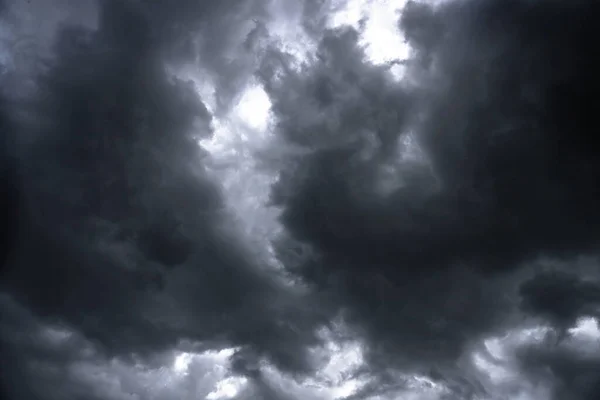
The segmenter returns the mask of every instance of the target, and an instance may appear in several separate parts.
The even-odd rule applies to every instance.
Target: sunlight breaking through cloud
[[[186,374],[188,370],[188,368],[190,364],[193,360],[193,356],[191,353],[183,352],[175,357],[175,360],[172,367],[175,373],[180,374]]]
[[[401,79],[404,72],[402,65],[394,63],[406,60],[410,51],[410,47],[405,41],[397,25],[398,18],[402,9],[406,3],[406,0],[384,0],[380,1],[364,0],[351,0],[349,1],[341,1],[334,5],[334,11],[329,18],[329,26],[333,28],[346,26],[350,26],[360,30],[363,25],[359,43],[364,46],[368,61],[376,65],[387,64],[391,65],[391,73],[397,79]]]
[[[334,332],[328,329],[323,329],[320,334],[326,342],[324,352],[321,357],[327,358],[327,362],[318,372],[315,378],[307,380],[307,384],[319,388],[320,393],[325,393],[335,399],[347,397],[355,393],[368,382],[369,377],[359,376],[354,376],[360,367],[364,365],[363,345],[357,340],[350,340],[346,339],[342,341],[336,339],[336,335],[342,332]],[[337,330],[344,331],[348,329],[340,322],[335,325]]]
[[[18,399],[187,400],[474,400],[597,399],[600,361],[599,192],[591,185],[600,173],[596,146],[585,134],[595,115],[586,97],[596,97],[597,62],[592,57],[600,8],[590,2],[471,0],[142,1],[134,0],[0,0],[0,131],[8,137],[0,155],[9,241],[1,245],[7,270],[0,294],[0,343],[7,366],[0,379]]]
[[[228,377],[218,382],[214,391],[213,391],[206,396],[206,400],[211,400],[230,399],[235,397],[242,389],[248,382],[247,378],[243,377]]]
[[[281,229],[277,220],[278,210],[268,205],[270,189],[277,177],[277,171],[269,171],[262,167],[257,154],[267,149],[273,137],[270,131],[270,99],[262,87],[254,81],[239,96],[239,100],[234,108],[225,117],[214,120],[214,132],[211,138],[200,141],[200,145],[210,152],[209,171],[221,185],[227,200],[231,213],[238,222],[247,239],[254,243],[251,247],[272,265],[276,266],[277,262],[272,255],[271,240],[277,236]]]
[[[576,338],[586,339],[589,340],[600,341],[600,329],[599,324],[597,319],[593,317],[583,317],[578,320],[576,326],[570,329],[568,332]]]
[[[268,128],[269,122],[269,116],[271,105],[269,97],[262,87],[258,85],[253,85],[243,92],[240,99],[235,107],[233,112],[235,116],[239,118],[241,122],[247,124],[250,129],[262,132]]]

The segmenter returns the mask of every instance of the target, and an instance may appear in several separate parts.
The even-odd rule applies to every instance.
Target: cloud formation
[[[369,57],[364,41],[365,19],[355,27],[330,28],[327,19],[335,2],[307,1],[293,8],[269,1],[236,2],[101,0],[76,6],[65,0],[53,11],[6,0],[0,16],[9,28],[2,34],[0,108],[3,228],[2,263],[0,344],[13,368],[2,374],[2,386],[10,399],[132,398],[382,399],[413,395],[444,399],[491,399],[520,394],[523,398],[596,399],[599,386],[597,344],[580,339],[572,329],[585,318],[598,318],[600,296],[597,251],[600,234],[598,144],[593,138],[598,85],[595,35],[600,8],[593,1],[515,0],[407,2],[398,14],[398,35],[403,35],[411,51],[386,62]],[[251,157],[256,173],[276,174],[266,205],[242,189],[231,190],[210,172],[216,157],[204,143],[225,128],[242,139],[230,157]],[[258,83],[269,97],[268,123],[239,126],[228,122],[246,88]],[[231,208],[243,203],[242,213],[263,208],[279,212],[277,234],[252,227],[267,239],[248,238]],[[295,35],[303,40],[303,54],[285,40]],[[249,143],[258,130],[264,143],[258,151]],[[259,211],[243,220],[267,225]],[[542,338],[522,339],[530,325]],[[33,47],[24,46],[21,37],[29,35]],[[228,173],[248,177],[230,166]]]
[[[294,239],[309,245],[315,254],[296,270],[317,287],[339,295],[339,307],[370,339],[374,362],[387,358],[408,366],[452,365],[474,341],[503,326],[514,305],[513,289],[507,286],[515,270],[543,256],[567,259],[596,250],[598,235],[597,147],[590,130],[595,122],[591,99],[599,86],[592,57],[597,6],[582,2],[568,4],[538,1],[482,2],[452,2],[434,6],[410,1],[404,9],[398,23],[412,47],[413,57],[406,66],[406,80],[394,86],[382,67],[367,66],[353,30],[327,32],[321,42],[317,64],[272,84],[271,94],[279,121],[278,132],[290,142],[307,149],[309,155],[296,158],[283,173],[274,201],[283,208],[282,220]],[[523,285],[522,293],[534,314],[546,314],[571,323],[596,301],[584,287],[573,288],[571,298],[581,300],[560,316],[565,293],[552,293],[532,283]],[[415,140],[422,153],[417,157],[401,157],[409,140]],[[386,168],[396,181],[390,190],[382,191]],[[561,296],[554,303],[532,300],[536,296]],[[558,285],[570,286],[571,277],[558,275]],[[544,275],[532,279],[544,282]]]
[[[212,134],[211,115],[190,83],[169,75],[166,67],[175,46],[189,37],[204,18],[225,18],[241,10],[218,3],[182,2],[175,8],[165,2],[141,3],[137,2],[101,1],[97,30],[71,25],[58,27],[50,65],[35,76],[35,93],[27,100],[28,120],[7,134],[15,141],[12,166],[18,170],[19,214],[9,215],[20,219],[7,228],[13,251],[3,274],[3,289],[39,317],[80,333],[95,344],[106,357],[119,357],[131,360],[153,356],[186,342],[201,342],[209,346],[247,346],[286,369],[310,369],[306,348],[319,342],[313,332],[321,318],[315,312],[307,313],[312,303],[298,290],[288,288],[280,277],[269,275],[241,240],[225,210],[219,187],[207,177],[198,140]],[[7,108],[17,102],[7,92]],[[6,200],[14,203],[15,196],[6,191]],[[15,379],[10,385],[29,385]],[[9,115],[3,123],[17,118]]]

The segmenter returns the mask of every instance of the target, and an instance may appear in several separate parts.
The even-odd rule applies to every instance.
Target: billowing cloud
[[[597,326],[600,297],[597,250],[600,235],[598,146],[593,139],[598,62],[594,56],[598,6],[591,1],[526,0],[370,2],[307,1],[293,4],[275,1],[163,1],[113,0],[45,3],[8,0],[0,12],[0,109],[3,225],[8,241],[2,241],[3,272],[0,297],[0,344],[13,368],[2,374],[2,385],[11,398],[74,399],[342,399],[432,398],[441,399],[549,398],[555,400],[596,398],[598,356],[589,326]]]
[[[15,143],[11,150],[15,172],[10,183],[18,182],[19,222],[9,234],[14,237],[11,255],[4,272],[3,289],[39,318],[58,323],[92,341],[102,355],[126,360],[149,359],[186,341],[218,347],[245,346],[285,368],[302,370],[311,368],[305,349],[319,341],[313,331],[323,322],[301,290],[291,289],[281,277],[269,275],[242,240],[224,206],[221,188],[207,176],[203,162],[205,155],[197,141],[212,135],[212,115],[189,83],[168,74],[168,62],[183,55],[169,53],[195,31],[202,34],[202,22],[237,15],[237,8],[215,3],[184,2],[174,7],[164,2],[105,1],[100,3],[97,29],[68,24],[58,27],[48,67],[31,75],[36,87],[24,101],[28,114],[23,123],[13,114],[2,120],[21,122],[8,133]],[[7,109],[18,106],[16,96],[7,92]],[[215,57],[230,49],[213,41]],[[15,197],[7,192],[8,201]]]
[[[578,318],[585,316],[597,316],[600,309],[600,288],[596,282],[585,280],[572,273],[556,271],[538,274],[521,285],[520,290],[522,298],[522,308],[526,311],[549,320],[559,328],[566,329],[573,326]]]
[[[313,250],[295,271],[316,287],[338,297],[339,307],[370,339],[373,364],[386,360],[421,369],[431,366],[450,367],[476,341],[503,326],[514,311],[516,292],[511,276],[519,268],[544,256],[568,258],[594,251],[598,240],[597,183],[599,167],[594,154],[598,149],[589,131],[596,121],[590,104],[598,84],[595,61],[591,59],[597,7],[579,2],[568,5],[556,2],[451,2],[435,6],[413,2],[407,3],[398,22],[412,48],[403,81],[394,84],[385,68],[370,66],[358,44],[358,33],[353,30],[326,31],[318,51],[317,62],[298,73],[291,72],[279,79],[267,79],[278,120],[277,132],[289,142],[304,149],[306,153],[288,161],[272,199],[283,208],[282,220],[292,237]],[[536,284],[524,284],[521,291],[534,314],[560,315],[561,300],[535,301]],[[571,324],[587,306],[594,307],[596,302],[576,287],[570,297],[587,303],[569,309]],[[410,141],[416,141],[420,156],[403,157]],[[568,277],[560,276],[558,285],[570,286]],[[384,185],[385,170],[393,177]]]

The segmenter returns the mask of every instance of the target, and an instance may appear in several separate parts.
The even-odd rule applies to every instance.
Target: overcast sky
[[[0,299],[1,388],[6,399],[42,400],[597,400],[600,396],[600,162],[597,129],[600,60],[596,36],[600,21],[600,2],[590,0],[0,0],[0,147],[2,225]]]

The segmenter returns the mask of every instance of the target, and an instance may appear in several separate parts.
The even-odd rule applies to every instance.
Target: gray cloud
[[[597,398],[600,392],[600,378],[598,371],[600,359],[597,352],[584,348],[568,347],[564,345],[556,345],[546,341],[522,347],[517,350],[521,371],[533,381],[544,382],[552,388],[552,400],[575,399],[584,400]]]
[[[12,192],[3,192],[3,199],[12,204],[8,217],[17,219],[4,227],[14,240],[2,248],[11,253],[3,275],[2,290],[44,321],[57,321],[91,341],[103,357],[151,362],[153,356],[177,346],[184,341],[202,342],[205,347],[243,346],[287,369],[308,370],[312,367],[306,348],[319,342],[313,331],[326,320],[313,311],[314,303],[301,292],[287,288],[282,278],[269,273],[246,247],[225,210],[220,188],[205,175],[198,139],[211,136],[211,115],[190,84],[168,75],[165,68],[168,62],[188,56],[176,49],[194,33],[205,35],[211,46],[202,55],[216,60],[228,49],[227,37],[203,29],[204,22],[218,25],[238,16],[238,5],[200,2],[181,2],[174,6],[169,2],[102,1],[97,30],[68,24],[57,29],[50,65],[35,78],[36,92],[22,106],[7,93],[1,129],[16,144],[9,149]],[[34,376],[7,377],[15,391],[25,390]],[[23,124],[16,113],[27,106],[29,123]],[[20,362],[27,362],[27,352],[10,353]],[[78,398],[82,395],[62,391],[62,398]],[[9,341],[2,345],[11,349],[15,344]]]
[[[356,33],[351,30],[327,32],[321,42],[317,63],[299,73],[289,72],[282,80],[267,80],[277,116],[279,136],[306,149],[307,155],[292,159],[274,190],[273,201],[283,208],[282,220],[292,237],[311,247],[316,255],[300,263],[297,273],[318,288],[334,294],[351,322],[369,337],[373,364],[390,362],[420,369],[433,365],[451,368],[455,360],[475,341],[501,327],[514,311],[516,291],[510,275],[518,268],[544,255],[564,259],[595,251],[599,235],[598,192],[596,188],[600,170],[595,155],[598,149],[590,131],[596,122],[591,100],[598,89],[597,62],[591,59],[598,8],[587,2],[565,3],[537,1],[483,2],[449,2],[435,7],[409,2],[398,22],[413,48],[414,57],[407,63],[405,82],[394,84],[382,68],[367,65],[357,45]],[[417,140],[425,157],[418,162],[399,162],[398,147],[409,135]],[[399,182],[385,194],[378,190],[379,172],[391,163]],[[543,305],[530,299],[530,311],[558,316],[561,312],[559,302]],[[537,292],[531,284],[523,286],[524,292]]]
[[[563,330],[573,326],[578,318],[585,316],[597,316],[600,309],[600,288],[596,281],[585,280],[573,273],[554,271],[539,274],[522,284],[520,288],[522,299],[522,308],[531,314],[545,317],[557,327]]]
[[[306,395],[291,392],[261,369],[265,359],[293,381],[313,376],[318,365],[313,349],[323,342],[316,330],[341,318],[365,347],[365,363],[354,375],[372,378],[353,398],[408,389],[412,372],[426,375],[447,389],[447,398],[476,398],[488,390],[468,365],[468,356],[486,338],[518,325],[519,318],[545,320],[565,333],[581,316],[595,316],[598,309],[597,267],[585,278],[579,269],[568,268],[581,255],[596,255],[600,229],[597,142],[593,140],[598,63],[593,57],[598,6],[586,1],[563,2],[534,0],[450,1],[435,6],[410,2],[399,17],[399,27],[413,49],[402,80],[367,60],[355,29],[324,29],[322,3],[310,1],[301,8],[282,8],[278,12],[303,16],[303,27],[318,44],[315,57],[300,68],[292,67],[289,55],[272,43],[268,21],[274,11],[264,2],[132,1],[98,1],[98,24],[79,23],[84,12],[79,9],[38,32],[46,32],[44,62],[27,64],[28,72],[3,74],[0,107],[1,154],[5,240],[1,248],[4,264],[0,303],[3,322],[0,340],[13,368],[1,376],[8,395],[15,398],[124,398],[128,389],[143,398],[168,398],[176,393],[152,394],[140,384],[134,366],[165,364],[165,358],[185,342],[208,348],[238,347],[229,372],[247,377],[248,385],[237,398],[292,399]],[[207,173],[198,140],[211,137],[215,118],[222,118],[254,72],[271,98],[276,137],[262,166],[279,170],[279,180],[272,186],[271,203],[280,209],[284,232],[273,245],[285,271],[270,270],[238,233],[219,185]],[[515,354],[524,377],[547,386],[555,399],[592,399],[598,388],[597,361],[561,343],[522,345]],[[209,110],[192,84],[168,74],[170,66],[198,68],[200,77],[216,87],[216,108]],[[59,345],[35,336],[57,324],[70,332],[72,339]],[[539,272],[532,266],[541,259],[559,260],[566,268]],[[119,377],[88,378],[112,359]],[[189,379],[182,384],[180,397],[204,384]],[[210,369],[201,362],[189,370],[200,376]],[[283,276],[302,282],[292,286]],[[75,365],[86,365],[79,376]]]

